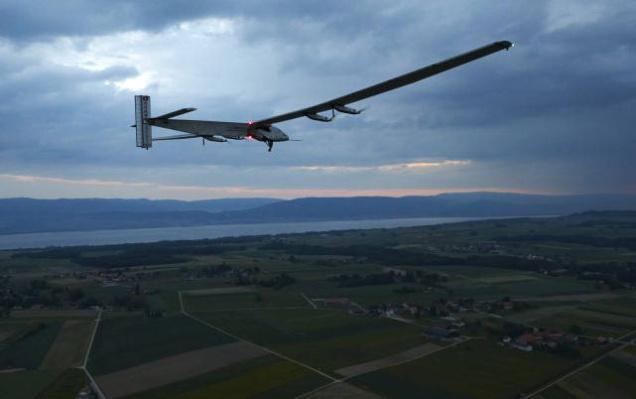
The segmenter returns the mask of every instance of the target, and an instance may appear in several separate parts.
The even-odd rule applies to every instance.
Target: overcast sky
[[[507,191],[541,193],[636,193],[636,1],[598,1],[566,0],[521,2],[459,1],[175,1],[54,1],[0,0],[0,197],[136,197],[184,199],[267,196],[273,197],[430,194],[453,191]],[[150,94],[154,115],[187,106],[199,108],[187,118],[232,121],[255,120],[314,104],[498,40],[512,40],[517,46],[419,83],[354,104],[369,109],[360,116],[339,116],[330,124],[301,119],[276,125],[293,138],[303,141],[276,144],[271,154],[261,142],[206,143],[195,140],[156,143],[150,151],[135,148],[133,94]],[[154,135],[175,133],[154,128]]]

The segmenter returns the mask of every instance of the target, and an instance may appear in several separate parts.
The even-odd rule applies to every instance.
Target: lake
[[[0,249],[39,248],[55,246],[100,245],[153,242],[168,240],[191,240],[232,236],[261,235],[357,229],[388,228],[443,224],[475,220],[494,219],[492,218],[473,218],[447,217],[445,218],[418,218],[334,221],[250,224],[216,225],[181,227],[170,227],[135,229],[58,232],[18,234],[0,235]]]

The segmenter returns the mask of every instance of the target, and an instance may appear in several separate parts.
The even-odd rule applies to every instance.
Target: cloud
[[[375,166],[345,166],[323,165],[305,166],[291,167],[292,170],[320,172],[335,173],[370,172],[422,172],[432,168],[436,168],[454,166],[462,166],[470,164],[470,161],[462,160],[444,160],[440,161],[422,162],[424,161],[394,164],[387,164]]]
[[[170,199],[177,197],[187,200],[192,200],[212,198],[247,197],[297,198],[306,196],[319,197],[384,196],[433,195],[447,192],[443,189],[394,188],[382,189],[341,189],[319,188],[266,188],[243,186],[197,186],[156,184],[145,182],[133,182],[91,179],[68,179],[43,176],[0,174],[0,181],[5,187],[10,185],[14,196],[26,196],[40,198],[60,198],[65,197],[67,192],[74,191],[74,197],[92,198],[97,197]],[[453,191],[458,192],[472,192],[482,190],[484,187],[468,187]],[[493,187],[486,190],[496,192],[507,192],[511,190]],[[41,195],[41,187],[46,187],[49,194],[45,196]]]

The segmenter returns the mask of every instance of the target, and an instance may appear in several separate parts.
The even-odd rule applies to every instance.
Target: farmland
[[[512,398],[534,393],[536,398],[591,398],[607,392],[615,397],[635,396],[633,383],[636,329],[636,251],[636,214],[611,211],[557,218],[517,219],[460,223],[435,226],[230,238],[207,240],[0,252],[0,291],[3,300],[0,315],[0,398],[73,397],[93,377],[110,398],[157,398],[256,397],[265,398],[350,396],[369,397]]]
[[[195,314],[212,324],[220,326],[234,334],[266,347],[276,350],[289,357],[297,359],[321,370],[328,372],[347,366],[382,357],[426,342],[422,336],[419,328],[390,320],[358,317],[351,317],[336,310],[306,309],[293,309],[271,310],[265,309],[229,312],[199,313]]]
[[[418,398],[420,392],[429,392],[438,397],[461,398],[475,398],[516,397],[528,388],[550,379],[548,378],[568,368],[569,362],[563,358],[542,353],[526,354],[516,350],[502,347],[489,340],[464,343],[413,362],[364,375],[353,380],[356,384],[390,397]],[[457,378],[461,378],[462,384],[457,384]]]
[[[216,334],[203,326],[182,315],[149,320],[139,317],[114,317],[102,321],[96,336],[88,367],[95,375],[99,375],[153,361],[168,356],[192,350],[232,342],[231,338],[220,334]]]

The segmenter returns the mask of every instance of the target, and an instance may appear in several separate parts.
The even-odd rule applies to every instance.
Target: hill
[[[229,212],[219,215],[233,222],[294,221],[396,218],[431,217],[484,217],[562,215],[595,210],[636,210],[636,196],[624,195],[592,195],[558,196],[534,195],[507,193],[455,193],[432,196],[384,197],[314,198],[303,198],[273,203],[256,208],[239,212]]]
[[[0,199],[0,234],[36,232],[135,228],[200,225],[214,223],[217,219],[213,215],[222,212],[250,209],[279,201],[271,198],[234,198],[194,201],[131,199],[62,199],[46,200],[26,198],[12,198],[10,199]]]
[[[302,198],[290,200],[281,200],[266,198],[193,201],[132,199],[75,199],[41,200],[22,198],[0,200],[0,234],[37,232],[187,226],[222,224],[375,219],[430,217],[487,217],[561,215],[596,210],[636,210],[636,196],[626,195],[592,195],[554,196],[505,193],[454,193],[433,196],[318,198]]]

